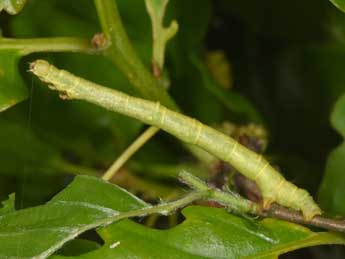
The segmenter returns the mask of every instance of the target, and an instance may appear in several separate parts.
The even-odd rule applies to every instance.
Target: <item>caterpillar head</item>
[[[30,63],[30,66],[29,71],[31,72],[40,78],[41,80],[46,81],[45,79],[49,73],[50,68],[50,64],[47,61],[43,60],[37,60],[35,61]]]

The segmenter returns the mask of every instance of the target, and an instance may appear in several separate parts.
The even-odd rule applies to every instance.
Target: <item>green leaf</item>
[[[1,156],[0,157],[0,181],[2,185],[0,186],[1,196],[10,192],[16,192],[20,207],[25,207],[40,204],[48,200],[65,185],[63,178],[68,174],[89,174],[94,175],[97,171],[74,164],[65,160],[55,146],[44,141],[42,137],[43,133],[37,135],[28,124],[25,117],[22,121],[7,120],[8,115],[16,110],[23,105],[19,105],[3,113],[0,119],[0,138],[1,142],[0,149]]]
[[[77,236],[85,231],[99,226],[99,221],[106,218],[118,214],[118,211],[126,211],[144,207],[146,204],[119,187],[110,184],[96,178],[83,176],[75,179],[67,188],[57,195],[49,202],[45,205],[17,211],[16,212],[3,215],[0,219],[0,258],[12,257],[15,258],[45,258],[53,253],[68,241],[73,239]]]
[[[24,6],[26,2],[26,0],[0,0],[0,12],[4,9],[6,12],[12,15],[14,15],[20,12]]]
[[[19,51],[11,50],[0,50],[0,112],[3,111],[28,97],[28,91],[20,75],[18,65],[19,60],[21,56]]]
[[[345,156],[345,144],[344,142],[333,151],[332,151],[328,158],[328,159],[322,184],[321,185],[319,195],[319,200],[322,207],[324,209],[328,212],[338,214],[345,215],[345,206],[343,198],[344,197],[345,181],[345,174],[344,176],[345,164],[344,158]],[[345,138],[345,95],[342,95],[336,103],[333,111],[331,117],[331,121],[332,125],[343,138]]]
[[[0,216],[5,214],[10,213],[15,211],[15,194],[13,193],[11,194],[10,194],[8,199],[2,202],[2,207],[0,209]]]
[[[0,150],[1,155],[0,160],[1,167],[0,170],[0,174],[16,175],[39,174],[39,173],[46,174],[56,173],[57,166],[61,161],[60,156],[56,149],[39,140],[30,130],[29,128],[13,122],[8,121],[4,119],[0,119],[0,137],[1,141]]]
[[[210,21],[212,14],[212,1],[208,0],[199,0],[196,9],[195,3],[191,1],[177,0],[173,0],[169,5],[167,12],[167,18],[169,19],[173,18],[177,20],[179,25],[179,30],[178,34],[174,38],[169,45],[174,48],[178,47],[186,51],[186,53],[179,53],[177,57],[173,58],[184,58],[186,54],[190,51],[200,50],[204,44],[203,40],[208,30]],[[168,52],[170,48],[169,46]]]
[[[96,242],[84,239],[75,239],[65,244],[58,252],[59,255],[68,256],[76,256],[85,253],[90,252],[95,249],[100,248],[100,245],[97,243]]]
[[[330,0],[336,7],[344,12],[345,12],[345,1],[343,0]]]
[[[154,230],[128,220],[123,220],[97,230],[106,243],[97,250],[97,245],[83,242],[66,243],[86,231],[104,224],[109,217],[119,215],[123,212],[144,208],[148,205],[123,189],[93,177],[79,176],[69,186],[45,205],[17,211],[3,215],[0,219],[0,258],[10,257],[19,258],[33,257],[38,258],[45,258],[53,253],[66,244],[60,253],[70,255],[87,252],[83,255],[69,258],[161,258],[168,253],[170,259],[181,258],[261,258],[276,255],[302,247],[323,244],[345,244],[345,237],[339,234],[324,232],[316,233],[298,225],[271,219],[266,219],[259,222],[231,215],[223,209],[219,209],[203,207],[190,207],[184,210],[186,220],[181,224],[168,230]]]
[[[172,259],[185,259],[226,258],[273,258],[283,253],[304,247],[316,245],[334,243],[345,244],[345,237],[340,234],[324,232],[316,233],[298,225],[272,219],[264,219],[258,223],[254,221],[231,215],[222,209],[193,206],[184,209],[183,213],[186,219],[182,224],[168,230],[160,230],[152,229],[130,221],[121,221],[97,231],[105,242],[103,247],[72,259],[110,258],[114,259],[118,258],[155,259],[167,258]],[[61,259],[64,257],[52,257]]]

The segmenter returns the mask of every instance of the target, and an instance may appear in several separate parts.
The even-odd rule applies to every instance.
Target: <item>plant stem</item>
[[[105,180],[109,180],[114,177],[116,173],[135,153],[147,142],[157,133],[159,132],[159,128],[151,126],[142,133],[142,134],[138,136],[134,142],[120,155],[102,177]],[[158,58],[160,60],[158,69],[161,71],[163,69],[164,59],[165,46],[166,42],[163,40],[157,44],[158,38],[165,38],[165,32],[163,27],[162,27],[162,22],[164,14],[164,10],[160,20],[157,25],[156,20],[152,17],[152,13],[150,14],[151,18],[152,25],[153,31],[153,51],[152,64],[154,65],[157,63],[155,62]],[[163,30],[159,30],[161,26]]]
[[[27,55],[36,52],[80,52],[91,53],[96,51],[91,47],[89,40],[84,39],[80,38],[70,37],[58,37],[54,38],[44,38],[22,39],[4,38],[0,38],[0,50],[4,49],[5,50],[18,50],[23,55]]]
[[[115,0],[95,0],[95,4],[103,31],[108,42],[107,47],[104,51],[105,55],[110,58],[120,71],[125,75],[142,97],[153,100],[158,101],[175,110],[178,109],[177,106],[173,100],[167,93],[164,88],[160,86],[156,80],[146,68],[139,58],[135,51],[123,26]],[[104,174],[103,179],[107,180],[113,177],[122,165],[142,146],[160,130],[155,127],[150,127],[129,146]]]
[[[108,46],[107,51],[105,52],[120,69],[130,79],[131,77],[126,66],[124,66],[125,64],[132,65],[128,62],[133,61],[132,66],[138,67],[144,72],[138,75],[144,78],[148,77],[143,65],[134,50],[126,33],[120,18],[115,1],[110,2],[101,0],[103,1],[95,1],[96,7],[98,11],[102,27],[108,40]],[[136,138],[134,142],[117,158],[105,173],[102,178],[105,180],[110,180],[125,163],[147,142],[160,130],[155,127],[151,126]],[[142,96],[146,98],[151,98],[154,100],[160,96],[153,96],[149,93],[146,85],[139,85],[136,80],[131,82]],[[127,59],[117,64],[117,56],[121,56],[117,48],[118,44],[109,44],[115,42],[124,44],[121,48],[128,54]],[[114,9],[112,13],[106,12],[105,7]],[[117,28],[116,33],[113,32],[113,28]],[[151,87],[156,88],[156,84]],[[119,41],[120,37],[123,39]]]
[[[114,177],[117,172],[130,158],[135,153],[152,137],[159,131],[159,128],[151,126],[132,143],[117,159],[105,173],[102,177],[102,179],[106,180],[110,180],[113,176]]]
[[[104,55],[110,58],[116,66],[127,78],[139,93],[143,97],[154,101],[158,101],[164,105],[174,110],[180,110],[174,101],[166,91],[146,68],[136,53],[123,26],[119,12],[115,0],[94,0],[100,21],[101,26],[107,40],[107,48],[104,49]],[[207,164],[214,160],[208,153],[193,146],[185,145],[190,152],[201,161]],[[147,129],[144,137],[147,141],[154,136],[154,127]],[[137,151],[129,147],[132,153],[122,154],[127,157],[127,159]],[[117,167],[122,165],[127,161],[123,160],[119,162],[115,161]],[[145,142],[141,141],[142,137],[141,135],[138,140],[142,146]],[[109,173],[106,177],[111,177]],[[116,168],[111,171],[115,172]],[[140,146],[137,145],[138,150]]]
[[[223,191],[210,187],[204,182],[188,173],[184,172],[179,175],[180,180],[195,190],[195,191],[188,194],[184,197],[175,201],[132,211],[126,212],[104,219],[97,223],[97,225],[106,225],[122,219],[139,216],[144,216],[156,213],[164,215],[168,215],[178,209],[186,206],[198,200],[211,200],[220,203],[229,208],[235,210],[240,213],[248,213],[265,217],[271,217],[286,220],[295,223],[310,225],[340,232],[345,232],[345,220],[339,220],[316,216],[310,221],[306,221],[300,213],[283,208],[274,206],[273,205],[269,211],[261,211],[259,205],[238,196],[232,193]]]
[[[189,205],[195,201],[202,199],[205,195],[208,195],[204,192],[196,191],[197,192],[192,192],[188,194],[184,197],[178,200],[167,203],[162,203],[158,205],[154,206],[150,206],[142,209],[125,212],[123,212],[117,215],[104,219],[101,220],[98,225],[109,224],[113,223],[115,221],[132,217],[143,216],[144,216],[157,213],[160,214],[164,215],[168,215],[174,212],[178,209],[182,208],[188,205]]]
[[[321,216],[317,216],[313,217],[310,221],[306,221],[301,213],[276,205],[272,205],[269,210],[261,212],[259,215],[263,217],[268,217],[277,218],[296,223],[301,224],[314,226],[334,231],[341,232],[345,232],[345,219],[336,219],[328,218]]]
[[[204,182],[196,177],[186,172],[181,172],[178,178],[184,183],[191,187],[195,191],[188,194],[184,197],[175,201],[132,211],[122,213],[118,215],[105,219],[103,219],[101,224],[109,224],[115,221],[131,217],[144,216],[156,213],[164,215],[168,215],[178,209],[186,206],[197,200],[211,200],[219,203],[242,214],[247,213],[264,217],[271,217],[286,220],[295,223],[314,226],[340,232],[345,232],[345,220],[338,220],[319,216],[315,216],[311,221],[306,221],[300,213],[274,205],[268,211],[262,211],[259,205],[234,194],[234,193],[222,191],[218,189],[209,186]]]
[[[164,0],[159,2],[150,0],[145,0],[147,11],[151,19],[153,39],[153,54],[152,61],[154,74],[159,77],[164,68],[165,52],[166,45],[169,40],[177,33],[178,29],[178,24],[174,19],[168,27],[164,27],[164,19],[167,5],[170,0]]]
[[[206,192],[209,188],[208,195],[208,199],[219,203],[223,205],[240,213],[247,213],[264,217],[269,217],[281,219],[291,222],[301,224],[315,226],[334,231],[345,232],[345,220],[343,219],[340,220],[336,219],[328,218],[321,216],[314,216],[310,221],[305,220],[302,214],[296,211],[279,206],[275,204],[271,206],[268,210],[264,211],[260,208],[260,205],[245,199],[233,193],[222,191],[218,189],[210,187],[204,182],[198,178],[186,172],[182,172],[179,176],[180,181],[186,184],[197,192]]]
[[[210,200],[215,201],[239,213],[243,213],[258,214],[260,211],[260,207],[259,205],[248,200],[234,193],[222,191],[218,189],[208,186],[205,182],[191,174],[184,171],[179,174],[178,178],[180,181],[187,185],[191,188],[196,191],[203,192],[208,192],[207,198]]]
[[[102,28],[108,42],[108,47],[104,50],[104,54],[111,59],[118,68],[128,79],[141,95],[143,97],[150,100],[159,101],[166,106],[177,111],[177,106],[171,97],[169,96],[164,88],[160,86],[156,80],[146,68],[136,53],[123,26],[115,0],[94,0]]]

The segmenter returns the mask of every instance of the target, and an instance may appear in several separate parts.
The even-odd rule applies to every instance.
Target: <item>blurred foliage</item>
[[[207,65],[214,80],[222,86],[222,87],[227,89],[232,88],[233,84],[233,78],[231,65],[223,51],[211,51],[207,53],[206,57],[207,61]]]
[[[18,68],[18,63],[21,56],[19,51],[11,50],[0,50],[0,112],[5,110],[10,107],[22,101],[28,97],[28,91],[20,75]]]
[[[345,1],[341,0],[330,0],[333,4],[339,8],[340,10],[345,11]]]
[[[321,186],[320,190],[319,197],[320,202],[327,212],[344,215],[345,213],[345,208],[343,200],[343,197],[345,185],[345,177],[344,173],[345,167],[344,159],[345,151],[345,144],[343,143],[335,149],[329,156],[326,167],[324,179]],[[345,135],[345,97],[343,94],[336,103],[331,117],[331,121],[333,126],[343,138]]]
[[[15,194],[11,194],[8,199],[2,202],[2,206],[0,210],[0,215],[4,215],[8,213],[14,212],[15,210]]]
[[[4,10],[10,14],[14,15],[21,11],[24,6],[26,2],[26,0],[0,0],[0,13],[3,9]]]

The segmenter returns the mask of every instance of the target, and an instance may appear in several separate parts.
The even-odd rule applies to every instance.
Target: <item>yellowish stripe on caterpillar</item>
[[[194,123],[196,130],[197,128],[195,137],[194,141],[193,141],[195,145],[198,145],[202,130],[202,125],[199,121],[195,120],[194,119]]]
[[[293,186],[294,188],[291,192],[290,196],[289,194],[288,202],[286,203],[291,204],[292,204],[294,199],[293,198],[295,195],[298,189],[298,187],[297,186]]]
[[[269,164],[267,161],[255,176],[253,179],[255,181],[257,181],[259,178],[264,172],[264,171]]]
[[[286,181],[285,179],[282,179],[278,185],[277,184],[273,191],[273,192],[278,194],[275,194],[279,197],[283,186]]]
[[[238,144],[238,142],[236,141],[232,149],[228,154],[226,157],[225,161],[229,161],[235,152],[237,148]]]
[[[164,124],[165,120],[165,119],[167,108],[163,106],[161,106],[161,114],[162,112],[160,122],[162,124]]]

